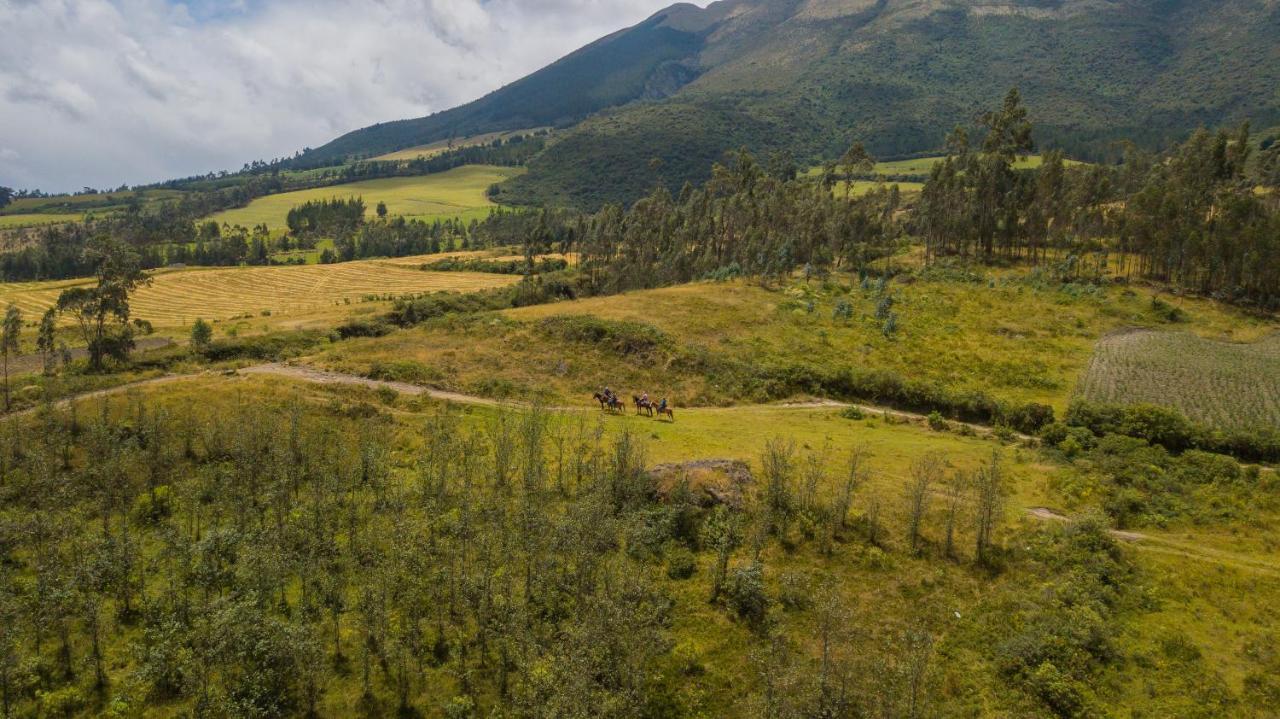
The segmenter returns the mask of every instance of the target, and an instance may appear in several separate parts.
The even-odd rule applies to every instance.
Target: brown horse
[[[654,410],[658,412],[659,415],[665,415],[670,421],[674,422],[674,413],[669,403],[665,408],[655,404],[652,406]]]
[[[593,394],[593,398],[600,403],[602,410],[617,411],[624,411],[625,405],[616,396],[606,397],[602,393],[597,392]]]
[[[652,417],[655,407],[654,403],[650,400],[633,395],[633,402],[638,416],[643,411],[647,416]]]

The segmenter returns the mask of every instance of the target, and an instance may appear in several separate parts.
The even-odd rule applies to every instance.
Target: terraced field
[[[180,327],[191,323],[197,317],[213,320],[224,320],[247,315],[259,316],[268,311],[273,316],[315,312],[374,294],[380,295],[440,291],[468,292],[504,286],[520,279],[516,276],[460,272],[428,272],[374,260],[327,265],[196,269],[158,273],[150,286],[138,289],[132,300],[133,316],[151,321],[158,327]],[[90,283],[89,279],[54,282],[0,284],[0,304],[15,303],[32,319],[53,305],[63,288]]]
[[[1077,389],[1077,394],[1090,400],[1120,403],[1148,403],[1175,408],[1192,418],[1223,428],[1280,426],[1280,335],[1274,335],[1253,343],[1233,343],[1210,340],[1189,333],[1137,330],[1113,334],[1100,340]]]
[[[374,218],[377,202],[386,202],[389,215],[426,220],[453,218],[482,219],[496,206],[486,195],[490,185],[503,181],[523,171],[517,168],[476,165],[460,167],[446,172],[423,176],[386,178],[284,193],[258,198],[245,207],[218,213],[208,218],[216,222],[250,227],[265,223],[273,229],[284,228],[289,210],[306,202],[334,198],[363,197],[367,217]]]

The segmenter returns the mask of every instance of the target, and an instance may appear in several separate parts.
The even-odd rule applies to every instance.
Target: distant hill
[[[674,5],[636,26],[608,36],[531,75],[470,104],[425,118],[386,123],[356,131],[308,153],[307,160],[370,156],[452,137],[546,125],[568,128],[530,166],[530,172],[506,186],[506,200],[596,206],[608,200],[630,200],[660,181],[671,186],[702,178],[727,149],[745,145],[759,152],[790,150],[802,164],[837,156],[852,140],[863,140],[877,156],[905,156],[937,148],[947,130],[995,103],[1010,86],[1019,86],[1039,128],[1039,140],[1087,158],[1104,158],[1121,138],[1156,148],[1195,127],[1252,119],[1263,126],[1280,123],[1280,1],[1256,0],[723,0],[703,9],[688,4]]]

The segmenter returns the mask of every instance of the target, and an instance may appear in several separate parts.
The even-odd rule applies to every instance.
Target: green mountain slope
[[[507,201],[571,203],[588,207],[633,198],[660,181],[672,186],[706,177],[709,162],[741,144],[761,152],[784,149],[809,162],[836,156],[854,140],[864,140],[875,155],[904,155],[938,147],[945,132],[996,101],[1010,86],[1019,86],[1041,131],[1039,140],[1087,157],[1103,157],[1122,138],[1157,147],[1198,125],[1253,120],[1265,126],[1280,121],[1280,3],[1271,0],[724,0],[702,10],[690,5],[673,6],[640,25],[604,39],[480,101],[440,115],[360,130],[316,151],[333,155],[367,154],[475,131],[579,122],[530,164],[530,173],[507,186]],[[656,172],[649,161],[663,159]]]

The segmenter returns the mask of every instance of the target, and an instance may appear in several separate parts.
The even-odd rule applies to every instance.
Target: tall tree
[[[6,311],[0,331],[0,352],[3,356],[4,394],[5,412],[10,411],[11,403],[9,379],[9,358],[11,354],[17,354],[19,350],[22,318],[20,309],[14,304],[10,303]]]
[[[52,373],[55,351],[57,311],[56,307],[51,307],[42,316],[37,335],[36,348],[42,358],[42,364],[45,374]]]
[[[75,287],[63,291],[57,302],[58,311],[70,313],[76,320],[88,349],[91,368],[101,370],[107,356],[120,360],[126,359],[133,346],[132,332],[129,325],[130,313],[129,296],[138,286],[150,283],[150,278],[141,268],[138,255],[125,243],[115,238],[108,236],[93,239],[86,251],[95,269],[97,284],[93,287]]]

